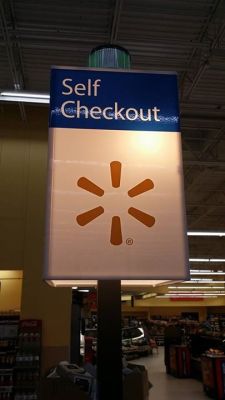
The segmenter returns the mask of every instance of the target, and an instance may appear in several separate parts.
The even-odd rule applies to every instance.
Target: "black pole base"
[[[98,400],[123,400],[122,370],[122,359],[121,314],[121,281],[117,280],[105,281],[105,280],[98,281],[98,324],[97,347],[97,371],[98,393]]]

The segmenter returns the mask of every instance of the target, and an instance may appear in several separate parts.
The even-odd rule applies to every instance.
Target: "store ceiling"
[[[87,66],[89,53],[92,48],[103,43],[111,43],[123,46],[130,52],[132,59],[132,68],[146,70],[177,71],[179,78],[183,156],[188,230],[225,230],[225,0],[63,0],[1,0],[0,5],[1,16],[0,45],[0,89],[9,89],[18,88],[31,91],[49,92],[49,70],[51,65],[64,65]],[[189,237],[190,257],[225,258],[225,238]],[[201,263],[193,267],[206,268]]]

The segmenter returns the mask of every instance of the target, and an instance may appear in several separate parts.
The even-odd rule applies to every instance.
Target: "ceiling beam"
[[[2,30],[3,38],[4,38],[5,46],[8,58],[9,66],[13,82],[13,86],[14,90],[19,90],[24,89],[24,75],[22,67],[22,59],[20,49],[15,37],[14,39],[14,43],[12,43],[11,37],[9,33],[4,4],[1,0],[0,2],[0,18]],[[13,6],[11,0],[7,4],[9,8],[9,13],[11,17],[11,23],[13,27],[15,24],[14,17],[14,13]],[[19,103],[19,106],[22,120],[25,122],[27,120],[26,115],[25,108],[23,103]]]
[[[184,160],[183,163],[185,166],[198,167],[215,168],[225,168],[225,161],[219,160],[221,161],[215,161],[197,160]],[[191,184],[188,189],[190,190],[192,186]]]
[[[209,203],[211,204],[199,203],[200,204],[194,203],[188,203],[187,201],[186,206],[187,207],[202,208],[206,208],[208,207],[217,209],[215,208],[225,208],[225,203],[223,204],[215,204]]]
[[[8,58],[9,64],[9,68],[12,76],[14,89],[20,82],[20,78],[18,72],[16,63],[13,51],[12,42],[11,42],[6,19],[4,7],[2,1],[0,1],[0,17],[2,32],[5,46]]]
[[[216,0],[213,6],[213,9],[210,9],[208,16],[205,23],[204,23],[201,31],[199,35],[198,41],[203,45],[205,38],[207,35],[208,29],[210,25],[213,21],[219,9],[224,2],[224,0]],[[185,71],[182,76],[180,82],[181,91],[182,95],[182,99],[184,96],[184,90],[185,82],[188,77],[188,73],[189,72]],[[191,55],[188,61],[187,62],[187,66],[191,66],[194,59],[198,52],[198,47],[194,47],[192,51]],[[198,75],[204,73],[200,70],[202,70],[202,66],[200,66],[199,69],[196,74],[196,78],[194,78],[192,85],[193,87],[195,79],[197,79]],[[188,95],[187,97],[185,96],[186,99],[190,96],[191,92],[190,91],[190,95],[188,91]],[[201,52],[201,47],[200,50]]]
[[[120,18],[123,2],[123,0],[116,0],[115,3],[114,11],[113,15],[113,19],[112,24],[110,36],[110,43],[112,44],[116,42],[117,41],[117,37],[119,26]]]
[[[217,200],[218,198],[218,192],[216,191],[210,193],[201,200],[201,203],[206,205],[207,206],[208,206],[207,210],[200,215],[189,225],[189,229],[193,229],[197,224],[210,214],[217,209],[217,208],[216,204],[208,204],[208,200],[212,200],[216,195]],[[220,192],[220,198],[222,194],[223,202],[225,198],[225,194],[224,190]],[[224,187],[224,182],[218,186],[218,190],[221,187],[225,188]],[[191,212],[193,213],[198,210],[199,207],[198,206]]]
[[[225,23],[223,23],[217,34],[214,38],[211,44],[209,49],[209,53],[205,60],[203,64],[201,64],[195,75],[195,76],[190,87],[188,89],[186,94],[185,92],[185,100],[188,100],[190,97],[194,89],[195,89],[203,75],[207,70],[209,67],[209,60],[213,52],[213,50],[217,45],[219,41],[223,36],[225,31]]]
[[[200,154],[198,155],[197,160],[199,162],[207,162],[204,158],[207,153],[211,152],[220,141],[220,140],[224,138],[225,130],[225,125],[224,127],[220,129],[214,137],[215,141],[214,142],[205,140],[207,141],[206,142]],[[195,174],[191,181],[190,180],[190,174],[193,170],[193,166],[190,166],[189,170],[186,172],[185,177],[186,179],[190,181],[189,185],[186,188],[186,190],[190,191],[195,183],[197,181],[196,180],[202,172],[200,169],[197,174],[195,171]]]

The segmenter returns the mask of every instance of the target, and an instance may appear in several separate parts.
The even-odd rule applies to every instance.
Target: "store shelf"
[[[0,383],[1,381],[0,390],[0,400],[13,400],[13,370],[15,362],[16,349],[17,339],[18,326],[19,322],[19,315],[17,314],[4,315],[0,314]]]
[[[14,370],[39,370],[40,366],[40,365],[36,366],[16,366],[15,365]]]
[[[16,362],[14,370],[14,400],[20,400],[21,394],[22,392],[23,400],[29,399],[33,400],[37,398],[37,389],[40,377],[40,368],[41,346],[41,340],[42,324],[40,320],[22,320],[19,325],[18,346],[18,350],[16,356]]]
[[[159,346],[164,346],[164,334],[162,335],[156,335],[155,338],[156,344]]]
[[[13,389],[13,385],[9,386],[10,385],[7,385],[3,386],[5,385],[0,385],[0,391],[1,389],[5,389],[12,390]]]
[[[9,372],[13,371],[13,368],[0,368],[0,371],[3,372],[8,372],[11,371]]]
[[[18,386],[14,386],[14,390],[16,391],[20,390],[27,391],[25,390],[33,391],[35,390],[36,392],[37,382],[36,384],[30,385],[24,385]]]

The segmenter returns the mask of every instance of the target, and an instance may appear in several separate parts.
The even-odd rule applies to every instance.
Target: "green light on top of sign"
[[[127,50],[119,46],[111,45],[102,45],[104,46],[99,46],[92,50],[89,56],[89,67],[100,68],[114,68],[129,69],[131,65],[130,55]]]

